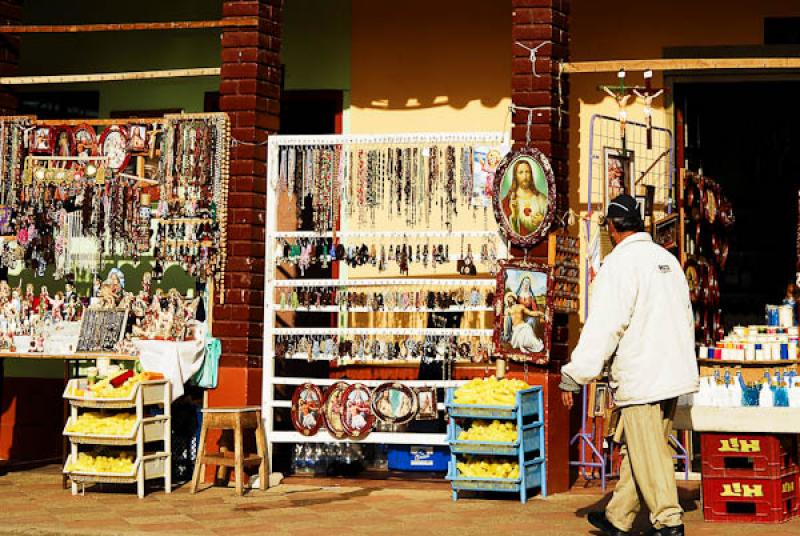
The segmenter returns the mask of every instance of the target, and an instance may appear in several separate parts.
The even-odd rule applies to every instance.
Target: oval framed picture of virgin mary
[[[322,413],[323,399],[323,395],[320,389],[315,385],[307,383],[297,387],[292,398],[291,415],[292,422],[296,430],[306,436],[311,436],[315,435],[322,425],[324,417]]]
[[[493,203],[496,219],[506,237],[512,244],[522,247],[533,247],[547,236],[554,217],[556,194],[554,174],[547,158],[539,150],[532,148],[524,148],[507,154],[498,167],[494,178]]]

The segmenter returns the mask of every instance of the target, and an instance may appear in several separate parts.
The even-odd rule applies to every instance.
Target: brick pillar
[[[566,110],[568,90],[567,79],[558,80],[559,62],[568,59],[568,19],[570,7],[570,0],[512,0],[512,103],[522,107],[550,107],[532,112],[532,123],[530,129],[530,144],[545,154],[551,163],[555,176],[558,195],[556,212],[560,216],[568,207],[568,115],[556,112],[561,102]],[[550,365],[541,371],[543,376],[535,381],[544,385],[548,492],[566,491],[569,486],[569,459],[570,415],[563,406],[557,386],[560,380],[560,364],[566,357],[566,317],[557,314],[553,324],[561,329],[554,329]],[[519,110],[513,116],[512,136],[515,148],[526,145],[528,110]],[[529,252],[538,260],[547,260],[547,240]],[[521,43],[530,49],[550,41],[537,50],[536,77],[533,72],[529,51],[517,44]],[[516,248],[512,248],[512,255],[522,254]]]
[[[213,334],[221,339],[223,351],[220,363],[219,385],[209,396],[211,406],[257,404],[261,401],[263,319],[266,186],[266,148],[264,144],[269,134],[278,132],[281,67],[279,54],[283,0],[241,0],[223,2],[223,17],[259,17],[258,27],[226,28],[222,36],[222,59],[220,93],[220,109],[230,115],[232,138],[240,143],[234,143],[231,150],[231,169],[228,218],[228,256],[224,305],[216,305],[214,309]]]
[[[18,74],[20,39],[18,35],[10,34],[1,34],[0,39],[0,76],[14,76]],[[2,0],[0,4],[0,24],[20,24],[22,16],[22,0]],[[0,115],[15,115],[17,111],[17,100],[12,88],[8,86],[1,86],[0,91]]]

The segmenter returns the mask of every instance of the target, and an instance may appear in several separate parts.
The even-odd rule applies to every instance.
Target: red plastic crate
[[[800,514],[800,505],[798,499],[798,472],[784,477],[772,479],[756,478],[703,478],[702,484],[704,520],[714,522],[765,523],[782,523]]]
[[[702,433],[701,441],[702,476],[716,478],[722,477],[731,478],[780,478],[798,470],[798,444],[797,435],[775,434]]]

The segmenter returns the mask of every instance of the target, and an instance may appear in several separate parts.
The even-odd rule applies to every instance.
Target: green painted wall
[[[202,67],[219,67],[221,29],[131,32],[104,32],[73,34],[22,34],[20,75],[69,74]],[[52,0],[27,0],[24,5],[24,24],[70,24],[199,20],[215,20],[221,17],[221,0],[145,0],[127,3],[98,0],[88,0],[77,3]],[[192,78],[102,83],[98,84],[71,84],[21,87],[21,91],[100,91],[99,117],[107,117],[116,110],[159,109],[173,108],[191,112],[203,111],[204,93],[218,90],[219,77]]]
[[[334,89],[349,90],[351,85],[350,57],[351,43],[351,0],[289,0],[285,2],[281,57],[285,67],[285,89]]]

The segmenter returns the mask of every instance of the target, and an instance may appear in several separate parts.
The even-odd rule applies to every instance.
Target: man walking
[[[668,442],[678,396],[698,391],[699,382],[694,343],[694,324],[688,286],[680,264],[674,256],[653,242],[649,234],[645,233],[637,202],[629,195],[620,195],[609,203],[605,221],[614,249],[607,257],[592,286],[590,312],[570,362],[562,368],[562,398],[567,407],[572,407],[573,395],[584,385],[600,376],[607,362],[611,359],[610,382],[618,410],[619,421],[614,436],[615,441],[622,443],[620,479],[605,512],[591,512],[588,517],[590,523],[608,535],[628,535],[643,500],[649,510],[656,535],[683,535],[682,509],[679,504],[672,455]]]

